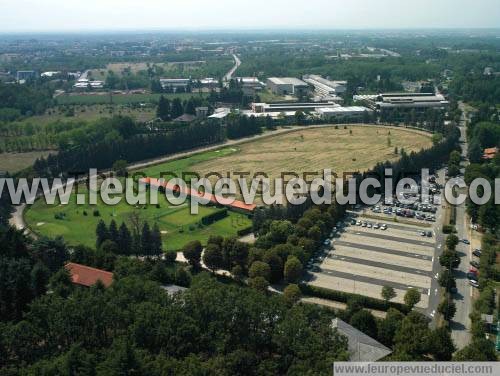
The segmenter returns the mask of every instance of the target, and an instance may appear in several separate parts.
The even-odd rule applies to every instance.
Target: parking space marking
[[[410,244],[428,247],[432,247],[433,249],[433,244],[428,242],[424,242],[420,240],[414,240],[406,238],[403,238],[387,235],[371,232],[365,232],[367,233],[363,233],[359,236],[368,237],[370,237],[384,240],[395,241],[397,242]],[[349,229],[345,231],[348,233],[353,233],[353,231]]]
[[[432,257],[424,254],[424,255],[420,254],[405,252],[407,251],[402,251],[385,247],[381,247],[373,245],[362,244],[345,241],[339,240],[334,241],[334,247],[340,246],[344,246],[359,249],[370,251],[376,253],[388,254],[395,255],[412,258],[416,258],[430,261]]]
[[[421,274],[432,276],[432,264],[430,261],[390,254],[386,254],[382,255],[376,252],[373,252],[360,249],[344,247],[337,247],[334,252],[334,257],[344,257],[351,258],[353,262],[358,262],[362,263],[365,262],[369,265],[380,266],[385,268],[406,271],[410,273]]]
[[[428,277],[415,274],[411,274],[399,271],[361,264],[338,260],[325,259],[320,269],[334,271],[349,271],[349,273],[375,279],[388,281],[401,284],[411,284],[423,288],[430,286],[430,278]]]

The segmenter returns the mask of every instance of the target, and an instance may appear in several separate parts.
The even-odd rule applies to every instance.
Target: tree
[[[438,307],[438,312],[442,314],[445,320],[449,321],[455,316],[456,310],[456,304],[449,298],[447,298],[441,302]]]
[[[302,274],[303,270],[303,267],[301,263],[296,256],[289,256],[286,263],[285,262],[284,272],[284,276],[285,280],[289,283],[293,283],[297,282],[300,278]]]
[[[249,277],[253,279],[259,277],[261,277],[268,281],[270,280],[271,274],[271,270],[270,266],[266,263],[261,261],[257,261],[253,262],[249,270]]]
[[[378,334],[377,338],[381,341],[380,342],[389,347],[393,346],[395,334],[399,328],[405,316],[399,311],[393,308],[389,308],[386,315],[385,319],[381,321],[378,327]]]
[[[440,262],[441,266],[442,266],[449,269],[457,268],[458,267],[460,263],[460,259],[457,254],[457,252],[453,251],[445,250],[440,257]]]
[[[406,293],[404,297],[404,301],[410,310],[413,309],[414,306],[419,303],[421,299],[421,295],[419,291],[413,288],[410,288]]]
[[[350,324],[356,328],[369,336],[373,338],[377,338],[377,324],[375,318],[371,312],[367,310],[363,309],[353,314],[350,320]]]
[[[176,270],[175,279],[176,284],[183,287],[189,287],[191,283],[191,277],[189,273],[186,269],[181,267]]]
[[[208,244],[203,254],[203,262],[208,268],[214,272],[223,266],[223,257],[222,252],[219,246],[215,244]]]
[[[72,281],[69,271],[65,268],[61,268],[60,270],[51,277],[49,282],[50,288],[54,294],[63,298],[67,298],[73,290],[74,287]]]
[[[110,237],[108,229],[106,225],[102,219],[98,222],[98,224],[96,228],[96,248],[99,248],[104,241],[109,239]]]
[[[110,222],[109,231],[109,239],[115,243],[116,244],[118,244],[119,238],[119,233],[117,225],[114,219]]]
[[[269,282],[264,278],[260,276],[256,276],[258,277],[250,278],[248,281],[249,286],[254,289],[258,291],[263,293],[267,292],[267,290],[269,286]]]
[[[161,232],[157,223],[155,223],[153,227],[153,229],[151,233],[151,255],[154,256],[159,256],[163,254],[163,248],[162,237]]]
[[[283,292],[283,296],[288,305],[292,305],[300,301],[301,295],[301,291],[298,285],[294,284],[290,284],[285,288]]]
[[[431,332],[428,326],[428,319],[423,315],[416,311],[412,311],[404,318],[394,337],[394,349],[393,360],[418,361],[423,360],[429,351],[429,339]]]
[[[174,119],[180,116],[184,113],[184,111],[181,100],[177,97],[173,99],[172,104],[171,113],[171,117]]]
[[[69,253],[65,243],[62,237],[56,237],[55,239],[41,238],[34,242],[32,248],[32,254],[34,258],[38,261],[40,261],[48,267],[51,272],[55,272],[61,268],[66,262],[69,258]]]
[[[436,361],[451,361],[453,354],[456,350],[448,328],[444,327],[440,327],[431,332],[429,341],[430,345],[430,351],[433,355]]]
[[[159,101],[157,109],[157,117],[164,121],[168,121],[170,118],[170,104],[168,100],[162,95],[161,94]]]
[[[456,283],[455,279],[451,270],[447,269],[446,269],[444,270],[443,270],[439,277],[438,281],[440,285],[441,286],[445,288],[447,292],[449,292],[453,289],[456,288]]]
[[[119,229],[118,240],[117,242],[119,249],[120,254],[125,255],[131,255],[132,253],[132,242],[133,242],[131,233],[125,223],[122,223]]]
[[[50,276],[50,271],[42,262],[36,263],[31,272],[32,288],[35,296],[40,296],[45,294]]]
[[[127,168],[128,164],[127,161],[121,159],[116,161],[113,164],[112,169],[116,174],[119,177],[123,177],[127,175]]]
[[[458,237],[454,234],[451,234],[447,236],[446,241],[446,245],[448,249],[449,250],[454,251],[459,242],[459,241]]]
[[[455,361],[497,361],[497,357],[494,343],[492,341],[485,338],[473,338],[472,342],[464,348],[456,353],[453,359]]]
[[[188,243],[183,247],[183,254],[186,259],[187,259],[189,264],[195,268],[199,268],[200,266],[201,256],[203,248],[200,242],[196,240]]]
[[[149,224],[145,222],[142,229],[141,236],[141,247],[142,255],[146,256],[150,256],[153,254],[152,245],[152,235],[151,230]]]
[[[389,302],[394,298],[396,297],[396,294],[395,289],[389,286],[384,286],[382,289],[381,294],[382,298],[388,303]]]

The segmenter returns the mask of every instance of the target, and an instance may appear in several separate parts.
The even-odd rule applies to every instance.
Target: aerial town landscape
[[[429,15],[414,11],[415,23],[405,28],[394,20],[400,16],[407,20],[412,16],[391,0],[393,20],[373,24],[354,2],[337,18],[339,27],[317,13],[304,13],[304,1],[292,2],[282,16],[288,21],[320,17],[296,27],[271,24],[284,2],[276,1],[257,24],[238,17],[227,24],[206,4],[169,5],[168,14],[180,27],[155,25],[163,10],[150,16],[151,28],[136,22],[131,1],[122,3],[123,20],[115,29],[84,17],[92,10],[82,10],[83,23],[58,25],[53,14],[36,6],[28,11],[29,28],[15,22],[19,10],[11,9],[0,15],[0,375],[362,375],[333,366],[350,362],[473,362],[476,368],[455,374],[497,374],[500,348],[500,197],[500,82],[500,12],[487,0],[467,17],[468,4],[444,14],[441,26],[421,21]],[[202,23],[197,6],[219,24]],[[339,2],[310,1],[331,11]],[[452,18],[463,13],[465,25],[458,29]],[[370,1],[357,1],[365,7],[375,9]],[[236,0],[234,12],[246,10]],[[186,9],[197,15],[185,20]]]

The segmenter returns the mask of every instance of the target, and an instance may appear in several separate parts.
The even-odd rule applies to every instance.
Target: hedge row
[[[405,314],[409,312],[408,307],[402,304],[391,302],[388,303],[382,300],[360,295],[343,292],[304,284],[300,284],[299,286],[303,294],[306,295],[329,300],[345,303],[347,303],[350,299],[355,298],[366,308],[384,311],[386,311],[390,308],[394,308]]]
[[[201,218],[201,223],[206,226],[210,225],[228,216],[228,209],[226,208],[224,209],[223,209],[207,215]]]
[[[239,230],[237,231],[237,235],[241,237],[249,234],[253,232],[253,226],[251,225],[247,227]]]

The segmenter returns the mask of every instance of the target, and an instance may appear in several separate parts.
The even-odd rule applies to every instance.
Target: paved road
[[[471,255],[471,247],[460,242],[457,248],[461,259],[461,263],[455,274],[458,293],[454,296],[457,309],[455,316],[451,324],[451,334],[457,348],[461,349],[470,343],[471,337],[470,333],[471,323],[469,317],[472,310],[472,288],[469,284],[466,275],[470,267]],[[461,239],[470,239],[470,231],[467,222],[466,208],[464,203],[456,208],[456,222],[457,236]],[[460,129],[462,136],[462,154],[466,157],[468,149],[466,137],[467,112],[462,104],[460,106],[463,112],[463,115],[460,124]]]
[[[234,74],[241,64],[241,61],[236,54],[231,55],[233,56],[235,63],[235,64],[231,69],[224,77],[224,81],[226,81],[226,82],[231,80]]]

